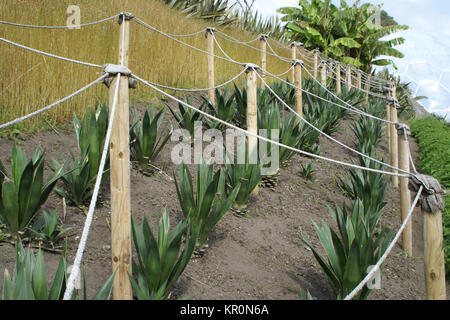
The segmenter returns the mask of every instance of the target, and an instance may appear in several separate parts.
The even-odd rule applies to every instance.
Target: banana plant
[[[221,90],[217,89],[215,91],[216,103],[214,105],[209,98],[202,97],[204,101],[203,104],[203,109],[207,109],[210,111],[209,113],[219,119],[229,123],[233,120],[236,111],[234,101],[234,96],[230,94],[228,89],[226,89],[222,92]],[[208,118],[204,118],[207,126],[211,129],[216,129],[222,131],[226,129],[225,125],[219,122]]]
[[[210,232],[213,228],[222,218],[234,202],[241,186],[238,182],[227,195],[226,188],[226,176],[224,171],[221,167],[216,173],[213,173],[213,166],[208,166],[205,162],[197,165],[196,193],[194,191],[192,177],[186,165],[178,165],[178,180],[174,175],[178,199],[185,218],[190,220],[192,229],[199,227],[198,246],[204,245]]]
[[[155,107],[152,105],[149,110],[146,110],[142,121],[134,109],[134,123],[130,129],[130,144],[131,158],[138,163],[139,167],[144,170],[148,170],[150,165],[155,159],[168,141],[173,131],[161,126],[164,117],[163,108],[155,114]]]
[[[51,210],[49,211],[43,210],[43,215],[30,227],[30,231],[36,235],[39,240],[46,244],[48,244],[53,248],[59,248],[58,242],[62,240],[68,231],[73,228],[63,228],[58,225],[58,221],[57,214],[56,210]]]
[[[250,195],[262,179],[261,170],[261,165],[258,163],[249,163],[248,145],[246,143],[245,148],[245,156],[242,162],[237,154],[234,155],[233,159],[229,160],[228,158],[224,159],[226,164],[225,171],[229,190],[233,190],[240,185],[233,207],[236,209],[241,210],[246,209]]]
[[[132,269],[133,275],[128,275],[134,292],[138,300],[159,300],[169,298],[171,288],[183,272],[190,260],[194,251],[199,232],[200,225],[193,230],[191,229],[189,220],[182,220],[170,233],[170,220],[167,209],[165,207],[159,222],[158,237],[154,237],[145,215],[140,228],[132,216],[132,226],[133,238],[136,249],[137,257],[137,263],[133,258],[132,265]]]
[[[65,254],[65,250],[59,262],[52,284],[49,289],[47,278],[47,273],[44,258],[41,250],[39,250],[36,257],[31,249],[24,250],[22,243],[16,243],[16,255],[14,272],[12,278],[7,269],[5,269],[2,300],[62,300],[64,295],[69,274]],[[93,300],[108,300],[111,294],[114,274],[109,277],[109,278],[93,297]],[[86,277],[84,275],[84,299],[87,299]],[[75,291],[72,295],[72,300],[79,299]]]
[[[62,170],[56,170],[47,182],[44,185],[44,153],[37,148],[29,161],[26,155],[20,148],[13,145],[11,159],[11,173],[9,176],[1,160],[0,162],[0,215],[1,219],[8,228],[14,238],[20,238],[20,234],[26,229],[37,214],[40,208],[47,200],[61,175]]]
[[[325,252],[325,257],[322,256],[309,240],[303,237],[303,241],[311,250],[313,254],[323,271],[335,295],[338,300],[342,299],[354,289],[365,277],[371,266],[375,265],[384,253],[388,246],[393,236],[393,232],[384,229],[375,237],[371,233],[361,212],[365,210],[361,201],[356,201],[351,212],[344,206],[341,211],[338,207],[335,212],[331,208],[327,208],[336,220],[340,236],[323,221],[321,228],[313,221],[313,225],[317,235]],[[370,293],[370,289],[365,285],[363,288],[353,299],[358,300],[366,299]]]

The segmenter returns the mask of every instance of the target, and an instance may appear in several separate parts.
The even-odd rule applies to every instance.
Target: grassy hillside
[[[46,57],[0,42],[0,108],[5,111],[0,114],[1,123],[40,108],[67,95],[99,77],[100,70]],[[172,86],[206,88],[206,56],[142,27],[132,22],[130,45],[130,69],[144,79]],[[86,27],[79,30],[54,30],[23,28],[5,25],[0,26],[0,37],[28,46],[55,54],[97,64],[117,63],[119,24],[114,20],[102,24]],[[103,0],[89,1],[77,1],[81,11],[81,24],[109,17],[122,11],[127,11],[133,13],[142,20],[163,31],[174,34],[186,34],[195,32],[209,26],[205,21],[187,17],[156,0],[111,1]],[[24,24],[43,25],[66,25],[67,16],[66,9],[74,2],[50,0],[45,3],[30,0],[16,1],[0,0],[0,19]],[[60,121],[75,112],[80,113],[86,108],[106,99],[108,91],[105,86],[97,85],[87,92],[44,115],[52,121]],[[259,63],[260,55],[258,51],[219,40],[221,46],[234,59],[241,62]],[[240,71],[240,66],[216,59],[216,84],[228,80]],[[268,55],[267,60],[268,72],[281,73],[289,67],[288,63],[282,62]],[[231,29],[227,30],[214,26],[232,36],[245,41],[254,39],[257,35]],[[200,34],[192,38],[181,38],[182,40],[206,51],[204,35]],[[144,98],[148,99],[153,93],[141,85],[131,96],[132,102]],[[26,125],[28,131],[43,121],[32,119]],[[289,53],[280,51],[280,55],[289,56]]]

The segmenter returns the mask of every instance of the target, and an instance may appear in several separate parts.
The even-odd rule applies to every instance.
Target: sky
[[[409,30],[398,33],[406,39],[405,43],[396,47],[406,56],[402,59],[393,59],[399,70],[391,70],[404,82],[409,82],[415,96],[428,96],[426,100],[419,101],[429,111],[446,117],[450,121],[450,0],[363,0],[362,3],[383,4],[382,8],[400,24],[409,26]],[[269,16],[276,15],[276,8],[287,6],[298,6],[298,0],[256,0],[255,7],[263,16]],[[353,4],[355,0],[347,0],[347,4]],[[339,0],[332,1],[339,6]]]

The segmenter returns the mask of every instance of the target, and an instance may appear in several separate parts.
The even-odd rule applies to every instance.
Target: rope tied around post
[[[397,132],[399,136],[403,136],[406,141],[407,139],[407,137],[411,135],[410,129],[406,124],[402,123],[396,123],[395,126],[397,130]]]
[[[131,77],[132,73],[130,69],[124,66],[112,64],[106,64],[102,66],[102,68],[103,72],[108,75],[108,76],[103,79],[103,83],[109,88],[115,76],[120,73],[121,75],[129,77],[128,78],[129,89],[130,88],[135,89],[137,86],[137,81],[135,78]]]
[[[412,191],[417,192],[422,185],[423,189],[422,195],[418,203],[425,211],[430,213],[434,213],[440,210],[444,210],[445,206],[443,197],[444,191],[439,182],[434,177],[421,174],[410,175],[408,187]]]
[[[205,38],[207,37],[208,33],[212,35],[216,32],[216,29],[212,27],[207,27],[205,30]]]
[[[122,24],[123,20],[129,21],[133,19],[134,17],[135,16],[131,13],[127,12],[121,12],[118,17],[118,23],[119,25]]]

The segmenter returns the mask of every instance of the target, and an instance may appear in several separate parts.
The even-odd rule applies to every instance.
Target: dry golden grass
[[[51,103],[73,92],[92,81],[101,75],[101,70],[43,56],[0,42],[0,109],[0,124],[33,111]],[[140,77],[157,83],[185,88],[206,88],[206,55],[193,50],[132,22],[131,29],[129,68]],[[5,25],[0,25],[0,37],[44,51],[70,58],[102,65],[106,63],[118,63],[118,38],[120,29],[116,19],[101,24],[72,30],[54,30],[23,28]],[[137,17],[160,30],[174,34],[186,34],[196,32],[210,25],[203,20],[186,18],[182,13],[172,10],[157,0],[112,1],[108,0],[86,0],[77,2],[81,10],[81,24],[109,17],[123,11],[131,12]],[[18,1],[0,0],[0,19],[24,24],[43,25],[65,25],[67,18],[66,9],[74,1],[42,1],[24,0]],[[65,120],[75,112],[81,114],[85,109],[107,100],[108,92],[105,86],[97,84],[86,92],[40,117],[30,120],[22,126],[29,130],[41,126],[43,117],[54,122]],[[223,48],[234,60],[259,64],[260,52],[217,38]],[[239,72],[241,67],[228,62],[216,59],[216,85],[230,79]],[[277,74],[289,69],[289,64],[267,55],[267,71]],[[149,88],[141,85],[131,93],[132,103],[141,100],[148,100],[156,95]],[[240,40],[247,41],[256,37],[256,35],[229,28],[225,29],[211,25]],[[191,38],[181,38],[181,40],[206,51],[206,41],[203,33]],[[284,57],[289,57],[289,52],[278,50]]]

